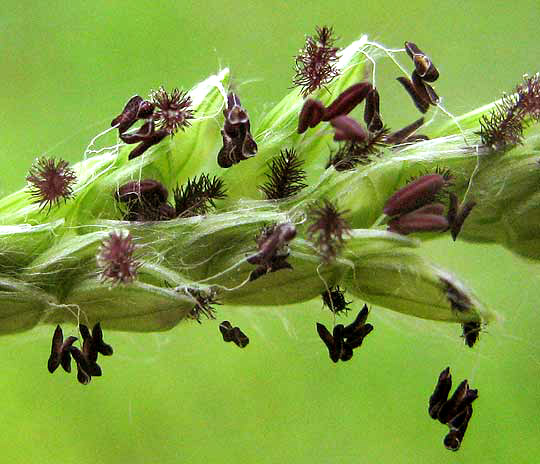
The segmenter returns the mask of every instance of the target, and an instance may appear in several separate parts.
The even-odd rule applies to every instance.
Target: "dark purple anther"
[[[312,99],[307,99],[304,104],[300,113],[298,125],[298,133],[301,134],[305,132],[308,128],[312,128],[321,122],[325,109],[324,105],[320,101]]]
[[[434,89],[428,84],[421,79],[414,70],[411,76],[412,83],[419,97],[423,100],[427,102],[432,105],[437,105],[439,98]]]
[[[330,122],[335,129],[334,141],[344,141],[365,142],[369,136],[366,130],[356,121],[348,116],[345,115],[334,118]]]
[[[409,94],[418,110],[422,113],[426,113],[429,108],[429,100],[427,97],[427,92],[423,86],[425,98],[421,96],[411,80],[405,77],[398,77],[397,79],[402,85]]]
[[[411,58],[415,66],[415,69],[419,76],[425,81],[429,82],[433,82],[437,80],[439,76],[439,72],[438,71],[433,64],[430,58],[412,42],[405,42],[405,46],[407,53]]]
[[[232,341],[232,331],[233,327],[229,321],[224,321],[220,323],[219,328],[220,331],[222,335],[225,342],[229,342]]]
[[[323,121],[329,121],[337,117],[337,116],[346,115],[351,112],[354,108],[364,100],[373,87],[370,82],[361,82],[350,87],[341,93],[326,109],[323,117]]]
[[[124,220],[133,221],[151,221],[172,219],[176,217],[176,212],[174,208],[167,203],[168,191],[159,181],[151,179],[147,179],[139,181],[130,181],[120,187],[115,193],[116,200],[127,205],[127,210],[124,214]]]
[[[163,140],[169,134],[166,129],[159,129],[151,134],[146,138],[136,147],[131,151],[128,157],[129,160],[133,159],[141,155],[148,149],[152,146],[157,144]]]
[[[389,231],[398,233],[404,235],[417,232],[434,232],[447,230],[449,225],[446,217],[433,214],[419,214],[415,212],[411,212],[390,221],[388,229]]]
[[[239,97],[233,92],[229,92],[227,99],[227,106],[224,111],[225,120],[229,123],[233,125],[241,124],[249,122],[249,118],[245,109],[241,105]]]
[[[121,114],[113,119],[111,123],[111,127],[118,126],[119,133],[123,133],[136,122],[137,118],[138,109],[143,100],[139,95],[135,95],[127,102]]]
[[[411,135],[419,128],[424,124],[424,118],[419,118],[419,119],[399,130],[389,134],[385,138],[385,142],[391,145],[399,144],[409,139]]]
[[[61,365],[66,372],[71,372],[71,363],[70,348],[77,338],[72,336],[68,337],[64,342],[63,337],[63,333],[61,328],[58,324],[53,335],[50,357],[48,361],[48,369],[51,374]]]
[[[439,411],[437,418],[442,424],[446,424],[458,415],[463,410],[465,406],[471,403],[476,399],[476,396],[467,394],[469,389],[467,380],[463,380],[457,388],[451,398],[442,405]]]
[[[146,101],[136,94],[126,104],[121,114],[115,117],[111,123],[111,127],[118,126],[119,134],[123,133],[127,130],[139,119],[145,119],[151,116],[154,110],[155,106],[152,102]]]
[[[92,348],[98,353],[104,356],[111,356],[113,353],[113,349],[110,345],[106,344],[103,340],[103,333],[99,322],[94,325],[92,332]]]
[[[347,338],[346,343],[351,349],[355,349],[361,346],[365,337],[370,333],[371,333],[374,328],[371,324],[367,323],[357,330],[354,334]]]
[[[446,206],[441,203],[431,203],[417,209],[412,213],[417,214],[426,214],[443,215]]]
[[[340,353],[337,347],[333,336],[323,324],[316,323],[317,331],[319,336],[326,346],[328,350],[330,358],[334,363],[337,363],[340,357]]]
[[[419,98],[425,102],[429,104],[436,105],[438,102],[438,97],[433,88],[422,80],[414,70],[411,76],[411,81],[416,92]]]
[[[351,337],[351,336],[365,325],[369,311],[368,307],[365,303],[363,307],[359,313],[354,321],[350,324],[344,327],[343,334],[345,338]]]
[[[155,129],[153,121],[148,121],[141,126],[136,132],[128,133],[120,133],[120,138],[124,143],[128,144],[132,144],[141,142],[146,140],[151,137]]]
[[[469,422],[472,415],[473,410],[471,404],[465,408],[463,412],[456,417],[455,420],[450,423],[450,431],[445,437],[443,442],[446,448],[452,451],[458,451],[460,447],[464,437]]]
[[[342,361],[349,361],[353,356],[353,350],[354,346],[350,345],[348,341],[343,341],[341,348],[340,357],[338,358]]]
[[[232,340],[239,348],[243,348],[249,344],[249,340],[248,336],[244,333],[242,331],[239,327],[234,327],[232,330]]]
[[[417,134],[410,136],[403,140],[404,143],[415,143],[424,141],[429,140],[429,137],[427,135],[421,134]]]
[[[443,176],[438,174],[429,174],[421,177],[403,187],[391,196],[387,201],[382,212],[389,216],[401,215],[415,210],[427,204],[431,203],[435,200],[437,195],[444,186],[446,182]]]
[[[466,219],[471,212],[473,208],[477,203],[473,201],[469,201],[462,205],[461,205],[454,219],[450,224],[450,228],[452,237],[455,242],[459,234]]]
[[[383,129],[383,124],[382,120],[380,116],[380,99],[378,91],[374,87],[367,95],[364,113],[364,120],[370,132],[375,132],[379,131]]]
[[[449,196],[449,206],[447,214],[447,218],[450,225],[451,225],[455,222],[457,215],[459,207],[459,200],[456,194],[450,191]]]
[[[115,194],[117,200],[123,202],[139,201],[142,199],[146,201],[150,201],[152,204],[157,205],[167,201],[168,195],[168,191],[163,184],[156,180],[150,179],[146,179],[141,181],[130,181],[120,186]]]
[[[70,352],[74,359],[77,365],[77,379],[81,384],[86,385],[91,381],[91,374],[88,372],[90,368],[86,359],[84,355],[78,348],[74,347],[70,347]]]
[[[448,367],[440,373],[437,384],[432,395],[429,400],[429,407],[428,411],[431,418],[437,420],[439,412],[443,404],[447,402],[449,393],[451,389],[452,385],[452,378],[450,372],[450,368]]]
[[[294,225],[290,223],[282,223],[284,224],[277,225],[270,234],[262,239],[258,244],[259,251],[256,255],[252,256],[247,259],[251,264],[260,264],[270,262],[276,255],[278,249],[293,239],[296,235],[296,229]]]
[[[250,122],[246,110],[240,105],[240,101],[236,94],[229,92],[227,99],[227,105],[223,112],[225,119],[222,134],[223,146],[218,154],[217,160],[220,167],[224,168],[228,168],[237,163],[253,156],[257,153],[258,148],[250,132]]]

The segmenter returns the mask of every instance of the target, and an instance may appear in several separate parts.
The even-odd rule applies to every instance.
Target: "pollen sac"
[[[243,333],[239,327],[234,327],[233,330],[233,335],[232,333],[233,338],[232,340],[239,348],[243,348],[247,346],[249,343],[249,339],[245,333]]]
[[[79,330],[83,339],[82,355],[83,355],[87,365],[86,372],[91,375],[97,376],[101,376],[101,371],[100,367],[96,363],[98,356],[98,352],[95,347],[93,338],[87,326],[80,324],[79,326]]]
[[[469,201],[460,206],[457,205],[459,201],[457,197],[454,193],[449,193],[450,198],[449,207],[447,214],[447,218],[450,225],[450,229],[452,237],[455,242],[461,230],[466,219],[469,215],[476,204],[477,203],[473,201]]]
[[[438,414],[443,404],[448,400],[448,396],[452,386],[452,378],[450,372],[450,368],[448,367],[443,370],[439,376],[437,384],[432,395],[429,400],[429,407],[428,411],[431,418],[436,420],[438,418]]]
[[[343,115],[336,117],[330,121],[331,124],[335,129],[334,141],[351,141],[360,143],[366,141],[369,136],[366,130],[358,123],[353,119],[348,116]]]
[[[286,260],[289,254],[287,243],[296,237],[296,229],[294,225],[290,223],[284,223],[278,225],[265,228],[257,239],[258,251],[257,253],[248,257],[246,261],[259,267],[250,274],[250,282],[269,272],[274,272],[281,269],[293,268]]]
[[[406,138],[404,141],[404,143],[414,143],[430,140],[428,136],[423,134],[416,134]]]
[[[131,151],[128,157],[129,161],[130,160],[142,155],[147,150],[151,147],[161,142],[169,133],[166,129],[160,129],[150,133],[147,137],[142,140],[140,144]]]
[[[422,51],[417,47],[417,45],[411,42],[405,42],[405,48],[407,53],[413,61],[415,66],[415,70],[421,78],[425,81],[429,82],[433,82],[437,80],[439,76],[439,72],[433,64],[430,58]]]
[[[359,329],[354,332],[347,338],[346,343],[351,349],[355,349],[361,346],[366,336],[373,331],[374,327],[368,323],[363,325]]]
[[[428,84],[422,80],[415,70],[411,76],[412,83],[419,97],[426,102],[431,105],[435,105],[439,102],[439,98],[436,93],[434,89]]]
[[[416,214],[426,214],[439,215],[443,215],[446,206],[441,203],[431,203],[417,209],[412,213]]]
[[[240,124],[249,123],[249,118],[245,109],[241,105],[240,100],[236,94],[229,92],[227,99],[227,106],[224,111],[225,121],[232,125],[236,125]]]
[[[463,411],[465,407],[472,403],[478,396],[477,391],[475,390],[470,390],[468,384],[467,380],[463,380],[457,388],[451,398],[441,406],[438,412],[437,418],[442,424],[447,424],[451,421]]]
[[[218,155],[218,165],[223,168],[228,168],[242,161],[254,156],[257,152],[257,146],[250,132],[250,122],[246,111],[241,105],[238,96],[230,91],[227,100],[227,105],[223,112],[225,119],[224,126],[221,132],[222,133],[223,145]]]
[[[444,439],[444,444],[447,449],[454,451],[459,449],[473,411],[472,404],[478,397],[478,391],[474,389],[470,389],[467,380],[463,380],[457,388],[451,398],[447,399],[452,386],[452,380],[449,366],[441,372],[434,391],[429,400],[429,414],[432,419],[437,420],[449,427],[449,432]]]
[[[369,312],[368,306],[364,305],[354,321],[343,329],[343,336],[346,340],[346,343],[352,350],[361,346],[365,337],[373,331],[374,327],[370,324],[366,322]]]
[[[399,215],[411,212],[435,200],[437,195],[445,185],[446,182],[443,176],[439,174],[430,174],[421,177],[411,182],[391,196],[387,201],[384,207],[383,211],[386,215],[391,216]]]
[[[417,88],[416,88],[411,80],[402,76],[397,78],[400,83],[409,94],[414,103],[418,110],[422,113],[426,113],[429,108],[429,101],[420,94]],[[427,91],[423,92],[427,95]]]
[[[401,129],[396,131],[389,134],[385,137],[385,142],[391,145],[396,145],[408,141],[409,139],[416,130],[422,126],[424,122],[424,118],[420,118]]]
[[[139,95],[135,95],[127,102],[122,112],[115,118],[111,121],[111,127],[118,126],[119,133],[122,134],[126,131],[139,119],[145,119],[151,116],[156,106],[151,102],[143,100]]]
[[[232,341],[232,331],[233,327],[229,321],[224,321],[220,323],[219,328],[220,331],[222,335],[225,342],[229,342]]]
[[[139,181],[130,181],[119,187],[115,194],[116,200],[126,205],[127,209],[123,219],[130,221],[146,221],[157,220],[165,218],[170,218],[175,217],[174,208],[167,204],[168,190],[159,181],[151,179],[147,179]],[[168,211],[168,207],[173,210]]]
[[[119,136],[122,141],[127,144],[133,144],[141,142],[147,140],[151,137],[155,130],[155,125],[153,121],[148,121],[141,126],[136,132],[126,133],[121,133]]]
[[[180,103],[177,99],[185,96],[175,90],[170,97],[163,89],[153,94],[154,102],[142,100],[141,96],[134,96],[127,103],[122,113],[111,122],[112,127],[118,125],[119,135],[122,141],[127,144],[140,143],[129,154],[128,159],[133,159],[141,155],[152,146],[159,143],[169,134],[173,135],[178,128],[189,124],[189,118],[193,118],[191,110],[183,108],[190,105],[190,99],[186,98]],[[131,133],[125,133],[139,119],[147,120],[139,129]],[[174,120],[169,124],[165,121],[168,117]],[[156,131],[155,121],[160,125]],[[154,113],[157,105],[158,111]],[[182,111],[179,110],[182,105]],[[155,96],[159,94],[159,98]]]
[[[373,88],[370,82],[361,82],[350,87],[341,93],[326,109],[323,117],[323,121],[330,121],[339,116],[347,115],[366,98]]]
[[[316,323],[317,331],[319,336],[326,346],[328,350],[330,359],[336,364],[339,360],[347,361],[353,358],[353,350],[361,346],[364,338],[373,330],[373,325],[365,323],[368,313],[367,305],[364,305],[363,309],[358,315],[354,322],[347,326],[338,323],[334,328],[332,335],[323,324]]]
[[[349,338],[360,332],[366,324],[367,317],[369,313],[368,305],[364,305],[362,309],[357,316],[353,322],[345,327],[344,326],[343,335],[344,337]]]
[[[219,329],[222,335],[225,342],[234,342],[239,348],[243,348],[249,344],[249,338],[243,333],[239,327],[233,327],[229,321],[224,321],[219,325]]]
[[[111,356],[113,353],[113,349],[110,345],[106,344],[103,340],[103,332],[99,322],[94,325],[92,329],[91,342],[90,348],[91,350],[104,356]]]
[[[301,134],[305,132],[310,128],[312,128],[319,124],[322,120],[325,111],[325,107],[320,101],[312,99],[307,99],[304,104],[300,113],[298,127],[298,133]]]
[[[375,132],[379,131],[383,129],[383,124],[382,120],[380,116],[380,99],[378,91],[374,87],[368,94],[367,96],[364,113],[364,122],[366,123],[367,127],[370,132]]]
[[[319,336],[328,349],[330,359],[335,363],[339,362],[340,355],[340,351],[337,346],[335,340],[333,336],[323,324],[316,323],[317,331]]]
[[[116,197],[118,201],[129,203],[130,202],[141,198],[154,204],[159,204],[167,201],[168,195],[168,191],[159,181],[151,179],[146,179],[141,181],[130,181],[120,187],[119,188],[116,193]]]
[[[102,376],[101,367],[97,364],[98,354],[109,356],[113,354],[113,350],[111,346],[107,344],[103,341],[103,335],[100,323],[94,325],[91,333],[87,326],[82,324],[79,325],[79,330],[83,339],[82,351],[72,345],[68,348],[76,363],[78,372],[77,379],[81,384],[85,385],[90,382],[92,377]]]
[[[472,415],[473,409],[471,405],[468,405],[461,414],[460,414],[449,423],[450,429],[449,433],[445,437],[443,442],[446,448],[452,451],[458,451],[460,447],[464,437],[469,422]]]
[[[91,380],[90,368],[86,359],[83,354],[79,349],[75,347],[71,347],[70,352],[74,359],[77,365],[77,378],[79,382],[84,385],[87,385]]]
[[[394,232],[404,235],[416,232],[434,232],[447,230],[449,226],[448,220],[444,216],[436,214],[423,214],[415,211],[391,220],[388,225],[389,225],[388,230]]]
[[[63,337],[63,333],[61,327],[58,325],[55,330],[52,340],[51,353],[48,362],[48,371],[53,374],[60,364],[67,373],[71,372],[71,361],[70,348],[77,338],[72,336],[68,337],[64,342]]]

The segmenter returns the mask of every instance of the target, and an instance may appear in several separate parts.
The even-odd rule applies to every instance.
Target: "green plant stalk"
[[[408,179],[439,168],[451,169],[457,197],[471,199],[477,202],[459,237],[472,242],[497,243],[533,260],[540,259],[540,173],[537,154],[540,142],[537,126],[528,127],[523,144],[503,153],[479,151],[479,118],[493,109],[494,102],[457,119],[462,130],[451,120],[429,125],[430,140],[386,149],[369,164],[343,173],[325,165],[335,144],[327,122],[300,135],[295,132],[303,99],[297,89],[292,91],[267,114],[253,133],[259,147],[258,155],[223,171],[215,160],[221,145],[222,110],[226,101],[229,73],[226,68],[190,90],[196,117],[190,129],[166,140],[136,159],[128,160],[129,147],[109,150],[74,165],[77,179],[73,198],[48,210],[34,204],[27,187],[0,200],[0,300],[0,334],[29,330],[36,325],[80,321],[90,324],[100,321],[105,328],[130,331],[156,331],[170,329],[188,316],[196,302],[186,289],[217,292],[217,299],[227,305],[283,305],[312,300],[333,285],[341,284],[362,300],[413,316],[440,321],[485,323],[496,318],[459,279],[420,257],[414,250],[436,234],[422,233],[410,238],[383,230],[380,224],[384,204]],[[113,192],[129,180],[156,179],[170,189],[203,172],[224,178],[228,197],[217,202],[216,210],[204,216],[147,223],[123,221]],[[337,201],[353,229],[337,259],[325,264],[314,245],[307,239],[307,207],[322,199]],[[297,236],[290,244],[290,268],[267,274],[253,282],[248,279],[253,266],[245,259],[256,251],[255,237],[265,225],[292,222],[297,226]],[[258,187],[265,182],[269,160],[285,148],[295,147],[303,160],[309,186],[293,197],[278,201],[264,200]],[[113,231],[129,231],[137,245],[136,258],[141,264],[135,282],[115,285],[100,280],[101,270],[96,258],[102,242]],[[376,59],[381,52],[363,37],[341,52],[340,76],[314,96],[326,105],[342,91],[365,77],[365,53]],[[456,310],[448,294],[455,290],[470,302],[469,308]]]

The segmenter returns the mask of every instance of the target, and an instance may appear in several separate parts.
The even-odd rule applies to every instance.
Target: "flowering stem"
[[[37,324],[81,320],[120,330],[146,331],[165,330],[190,317],[199,301],[194,295],[217,295],[217,300],[230,305],[282,305],[311,300],[339,283],[362,300],[418,317],[461,323],[485,323],[495,317],[458,278],[419,257],[414,251],[425,240],[442,235],[431,221],[452,226],[461,213],[461,227],[452,229],[452,235],[474,242],[495,242],[531,259],[540,259],[539,197],[540,173],[535,155],[538,144],[534,99],[518,87],[519,100],[494,102],[454,120],[436,120],[427,127],[427,135],[409,139],[411,130],[391,133],[379,126],[378,97],[371,83],[357,87],[362,94],[346,90],[365,79],[366,65],[391,52],[362,38],[333,56],[332,79],[318,78],[325,87],[292,92],[268,112],[251,136],[249,118],[235,94],[228,93],[229,75],[227,68],[197,85],[187,94],[176,89],[170,96],[161,88],[150,103],[135,98],[114,121],[126,143],[141,142],[134,158],[132,147],[119,145],[78,163],[68,170],[70,179],[57,196],[35,198],[39,191],[25,188],[0,200],[0,281],[4,312],[0,326],[0,334],[26,330]],[[421,197],[417,206],[405,213],[382,214],[388,201],[398,191],[422,175],[444,176],[444,181],[437,189],[437,199]],[[488,145],[481,127],[492,110],[518,113],[519,101],[528,101],[527,114],[520,113],[520,143],[495,138],[497,120],[493,121]],[[429,60],[419,57],[409,89],[422,108],[439,104],[427,81],[438,77]],[[346,150],[355,150],[348,171],[328,162],[343,138],[349,138]],[[348,115],[354,105],[368,97],[367,130]],[[413,238],[383,229],[390,221],[405,223]],[[442,218],[440,203],[447,204],[450,192],[460,209]],[[306,93],[317,102],[302,113],[311,119],[297,131]],[[48,185],[35,169],[27,181]],[[148,118],[137,132],[127,132],[138,119]],[[538,91],[530,81],[529,93]],[[218,165],[216,154],[224,156]]]

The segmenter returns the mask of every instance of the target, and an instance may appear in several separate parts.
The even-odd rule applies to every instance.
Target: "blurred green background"
[[[317,336],[314,321],[330,324],[332,319],[319,302],[280,308],[219,308],[219,320],[228,318],[249,334],[252,343],[243,351],[222,341],[215,322],[185,324],[162,334],[105,333],[116,354],[102,362],[104,376],[83,388],[72,375],[46,372],[52,327],[0,338],[2,415],[0,434],[2,463],[212,463],[217,462],[376,463],[539,463],[540,405],[540,318],[538,308],[540,285],[538,268],[497,247],[481,247],[447,240],[428,243],[423,252],[468,280],[479,296],[505,317],[501,324],[490,326],[472,351],[464,346],[458,326],[420,321],[375,308],[370,319],[376,329],[350,363],[333,365]],[[405,39],[416,42],[431,55],[442,74],[436,86],[448,110],[458,114],[493,100],[518,82],[523,73],[539,71],[538,34],[540,6],[537,0],[508,2],[474,1],[285,2],[179,1],[43,1],[1,2],[0,26],[1,106],[0,121],[2,174],[0,184],[2,196],[21,187],[33,158],[45,153],[77,162],[92,136],[106,128],[130,96],[163,86],[188,88],[223,66],[230,66],[255,126],[267,108],[287,93],[293,73],[293,57],[316,25],[333,25],[344,46],[364,33],[391,47],[401,47]],[[447,429],[427,416],[427,401],[440,371],[449,364],[457,381],[466,377],[481,394],[460,452],[446,451],[441,443]],[[394,127],[418,116],[394,78],[395,70],[383,63],[379,69],[383,119]]]

